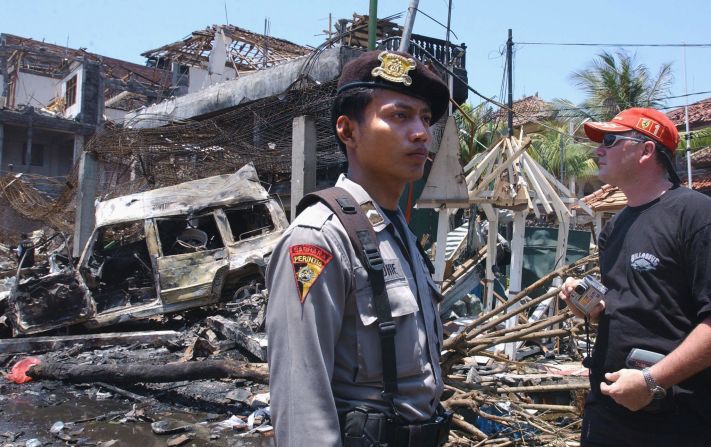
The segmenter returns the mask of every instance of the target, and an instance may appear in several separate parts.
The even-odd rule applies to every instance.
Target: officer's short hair
[[[374,89],[361,86],[360,88],[348,90],[340,94],[335,98],[331,111],[331,125],[339,147],[347,158],[346,147],[336,133],[336,125],[337,119],[341,116],[346,116],[350,119],[362,124],[364,114],[364,110],[373,99],[374,95]]]

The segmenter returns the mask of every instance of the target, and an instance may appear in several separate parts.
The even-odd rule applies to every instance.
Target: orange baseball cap
[[[608,133],[619,133],[631,131],[636,131],[658,142],[662,145],[673,155],[680,140],[676,127],[668,117],[663,113],[651,108],[632,108],[622,111],[609,122],[586,122],[584,125],[585,132],[589,139],[598,143],[602,142],[603,136]]]
[[[609,122],[586,122],[583,129],[590,140],[601,143],[605,134],[610,133],[619,133],[633,131],[640,133],[661,144],[667,150],[660,152],[670,180],[675,184],[682,183],[674,167],[673,157],[680,140],[677,129],[670,119],[663,113],[651,108],[630,108],[621,112]]]

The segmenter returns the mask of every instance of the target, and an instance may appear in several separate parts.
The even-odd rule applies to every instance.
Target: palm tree
[[[580,115],[597,120],[609,120],[622,110],[632,107],[645,107],[660,108],[663,104],[663,98],[668,95],[673,78],[671,68],[671,63],[662,64],[656,76],[652,76],[648,67],[643,64],[637,64],[634,56],[620,50],[614,54],[603,51],[586,69],[572,73],[571,78],[587,95],[587,99],[580,106],[584,109]]]
[[[455,111],[454,116],[459,131],[460,149],[460,156],[463,164],[465,164],[477,153],[481,152],[490,146],[498,136],[499,127],[496,122],[492,119],[493,112],[491,107],[486,103],[482,103],[475,107],[468,103],[463,104]]]
[[[594,177],[597,172],[597,164],[592,160],[593,149],[585,145],[577,143],[568,134],[569,125],[565,124],[557,124],[553,122],[549,122],[545,131],[532,135],[532,147],[529,153],[546,170],[560,179]]]

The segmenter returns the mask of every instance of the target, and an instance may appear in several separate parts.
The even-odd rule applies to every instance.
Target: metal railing
[[[408,52],[412,54],[415,58],[421,61],[427,61],[428,57],[425,51],[433,56],[438,61],[446,65],[450,64],[454,67],[459,68],[465,68],[466,48],[465,44],[458,45],[450,43],[444,40],[415,34],[411,34],[411,41],[417,45],[410,45]],[[400,45],[400,37],[394,37],[384,41],[384,47],[389,50],[397,51]]]

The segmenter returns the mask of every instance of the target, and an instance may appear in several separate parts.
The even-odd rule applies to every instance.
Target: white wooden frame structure
[[[440,148],[423,191],[417,202],[417,208],[437,208],[440,213],[438,225],[437,247],[444,247],[448,230],[448,210],[468,207],[473,204],[479,205],[484,211],[489,221],[484,304],[486,309],[493,309],[495,305],[493,286],[495,277],[493,267],[496,257],[498,214],[495,208],[511,209],[514,213],[511,247],[512,251],[508,294],[509,299],[521,291],[525,222],[529,210],[540,218],[540,206],[548,214],[555,213],[559,223],[554,270],[564,266],[568,243],[569,225],[572,214],[566,203],[580,203],[576,196],[526,152],[532,141],[522,136],[505,138],[499,141],[488,150],[477,155],[462,169],[459,159],[459,143],[454,119],[450,116]],[[445,264],[444,249],[436,250],[435,267],[435,279],[442,282]],[[552,298],[541,304],[532,318],[539,318],[547,310]],[[512,359],[518,346],[512,343],[506,345],[506,352]],[[507,320],[507,326],[516,326],[516,317]],[[510,310],[514,311],[517,306],[512,306]]]

